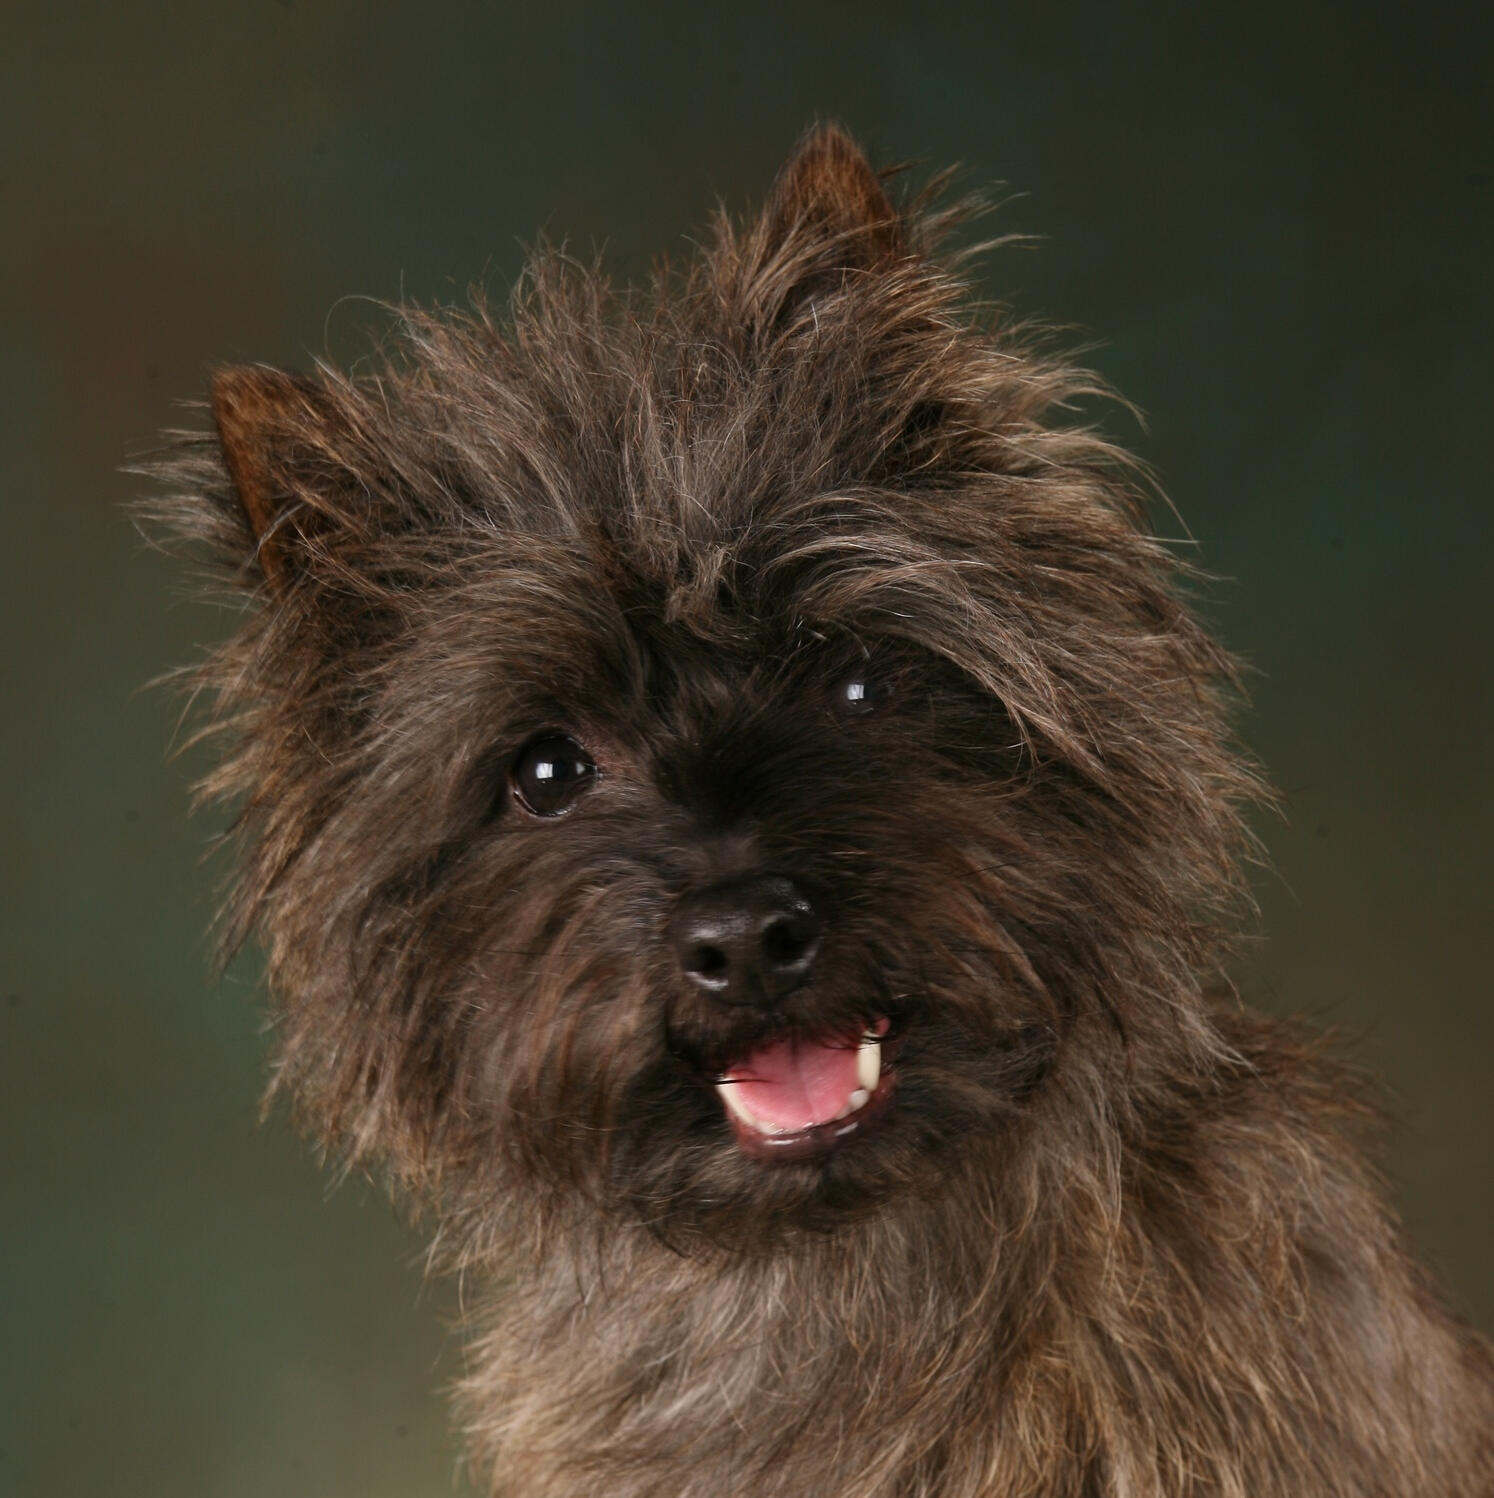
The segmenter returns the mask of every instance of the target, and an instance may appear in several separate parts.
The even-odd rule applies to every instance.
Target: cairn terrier
[[[1487,1498],[1494,1492],[1494,1359],[1411,1260],[1364,1151],[1373,1111],[1317,1040],[1237,1006],[1218,976],[1245,905],[1246,814],[1262,786],[1228,731],[1236,673],[1183,599],[1184,569],[1144,525],[1145,484],[1126,457],[1072,413],[1097,387],[1038,335],[972,303],[936,194],[897,202],[844,133],[824,127],[800,144],[756,218],[718,221],[708,248],[628,292],[554,250],[533,258],[506,314],[400,309],[400,337],[361,375],[227,368],[212,381],[213,434],[179,441],[156,512],[171,537],[255,601],[240,630],[191,675],[224,756],[206,791],[235,803],[242,848],[225,939],[263,942],[277,1021],[276,1080],[313,1134],[426,1209],[442,1263],[481,1288],[459,1400],[475,1468],[496,1495],[561,1498]]]

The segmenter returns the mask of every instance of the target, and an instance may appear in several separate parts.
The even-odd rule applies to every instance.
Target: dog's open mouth
[[[798,1159],[824,1152],[848,1140],[885,1111],[896,1079],[892,1068],[884,1064],[882,1043],[890,1029],[890,1021],[881,1017],[860,1034],[814,1039],[795,1037],[772,1041],[730,1066],[715,1081],[740,1148],[758,1158]]]

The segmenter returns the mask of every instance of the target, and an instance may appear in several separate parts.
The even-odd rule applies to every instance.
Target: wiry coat
[[[264,940],[278,1015],[278,1075],[309,1127],[355,1161],[380,1164],[434,1216],[441,1259],[488,1289],[460,1399],[478,1468],[515,1498],[977,1498],[1487,1498],[1494,1488],[1494,1373],[1487,1344],[1449,1315],[1410,1260],[1360,1151],[1366,1116],[1348,1079],[1297,1033],[1208,996],[1242,905],[1243,810],[1260,788],[1226,732],[1233,669],[1182,602],[1177,562],[1146,530],[1135,471],[1072,411],[1094,385],[1020,328],[974,310],[926,206],[896,211],[853,145],[826,129],[799,148],[762,215],[642,292],[623,294],[558,253],[535,258],[502,325],[485,313],[405,311],[393,351],[361,377],[227,370],[214,382],[216,436],[181,443],[157,514],[258,601],[240,630],[193,676],[226,749],[209,791],[241,805],[242,858],[227,933]],[[836,1034],[874,1014],[891,1017],[898,1092],[883,1126],[821,1159],[764,1163],[736,1148],[710,1080],[764,1034]],[[713,879],[767,867],[812,888],[826,927],[812,980],[770,1014],[714,1008],[680,979],[665,933],[681,895]],[[516,753],[542,732],[565,732],[595,759],[596,784],[564,818],[527,816],[509,786]],[[834,690],[852,672],[876,684],[873,711],[848,716]]]

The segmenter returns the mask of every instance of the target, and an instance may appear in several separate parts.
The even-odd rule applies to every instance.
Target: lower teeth
[[[858,1088],[849,1095],[846,1103],[836,1115],[834,1121],[838,1121],[863,1108],[869,1100],[871,1094],[863,1088]]]

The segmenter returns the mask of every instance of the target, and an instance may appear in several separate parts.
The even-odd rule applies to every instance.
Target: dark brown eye
[[[510,780],[516,797],[525,808],[537,816],[555,817],[569,810],[577,797],[592,785],[598,774],[597,767],[584,748],[568,736],[551,732],[531,740],[519,753],[510,772]]]

